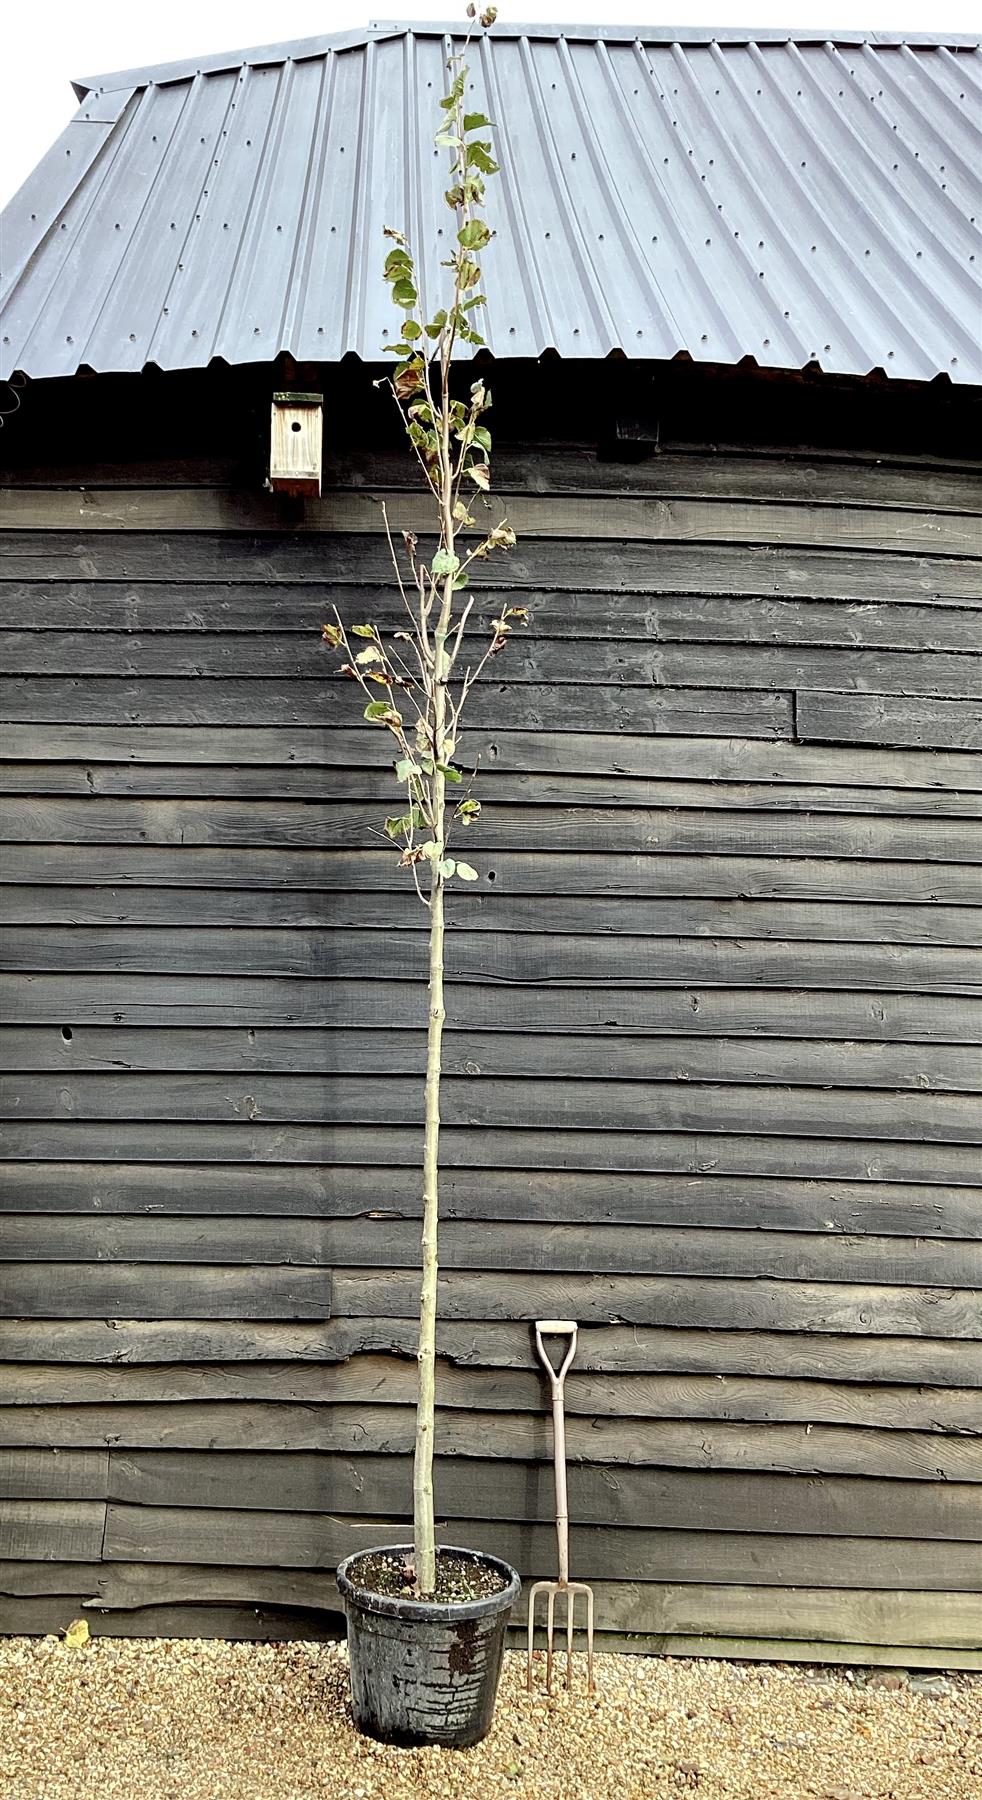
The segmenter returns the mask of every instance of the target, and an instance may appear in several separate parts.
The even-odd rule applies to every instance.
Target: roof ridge
[[[888,46],[958,50],[982,49],[982,36],[956,33],[896,32],[824,27],[788,29],[722,26],[598,25],[529,22],[495,23],[494,37],[551,40],[570,39],[588,42],[639,42],[647,44],[818,44]],[[222,51],[195,57],[73,78],[72,85],[80,101],[88,93],[163,84],[238,67],[306,60],[359,47],[396,36],[463,36],[466,28],[460,21],[373,21],[336,33]]]

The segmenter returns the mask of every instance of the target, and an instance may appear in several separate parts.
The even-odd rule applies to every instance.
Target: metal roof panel
[[[491,116],[503,175],[489,185],[489,220],[498,236],[485,265],[489,343],[496,356],[536,357],[551,348],[568,357],[692,358],[852,373],[982,382],[979,197],[982,138],[982,53],[977,40],[821,31],[792,33],[619,27],[497,26],[470,46],[472,101]],[[447,166],[432,142],[446,56],[460,27],[378,24],[360,31],[82,80],[79,114],[4,213],[5,290],[0,367],[38,377],[103,370],[269,361],[285,349],[301,360],[376,359],[398,327],[381,274],[384,224],[409,230],[434,305],[451,226],[441,199]]]

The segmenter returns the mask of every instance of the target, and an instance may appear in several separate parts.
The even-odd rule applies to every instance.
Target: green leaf
[[[432,861],[438,855],[440,847],[434,840],[428,840],[420,846],[422,856]]]
[[[466,881],[475,881],[479,879],[478,871],[473,868],[469,863],[457,861],[456,872],[459,877]]]
[[[397,305],[405,307],[414,307],[418,298],[416,287],[409,277],[404,276],[399,278],[393,283],[392,294],[393,299]]]
[[[457,148],[462,147],[462,141],[458,136],[442,131],[435,135],[434,140],[434,144],[438,147],[444,147]]]
[[[414,827],[422,826],[426,822],[421,810],[418,806],[413,806],[408,812],[400,816],[389,816],[384,821],[384,828],[388,836],[393,840],[398,837],[407,833]]]
[[[461,784],[463,780],[463,774],[451,765],[438,762],[437,767],[444,775],[446,780],[452,784],[457,785]]]
[[[374,626],[366,624],[356,625],[351,627],[351,634],[360,638],[374,640],[378,637]]]
[[[448,94],[440,100],[440,107],[446,110],[452,110],[458,102],[462,99],[465,86],[467,71],[466,67],[462,67],[458,71]],[[455,57],[452,61],[460,60]]]
[[[481,803],[477,799],[468,798],[463,800],[457,810],[457,816],[466,827],[481,815]]]
[[[457,235],[458,244],[467,249],[481,249],[490,241],[492,234],[486,223],[481,220],[472,220],[461,229]]]
[[[446,550],[441,548],[434,556],[431,563],[431,573],[437,577],[455,574],[459,568],[459,558],[455,555]]]
[[[490,144],[479,140],[470,144],[467,148],[467,161],[476,167],[484,174],[490,175],[498,172],[499,166],[493,159],[490,153]]]
[[[402,758],[395,764],[395,773],[398,783],[407,782],[414,778],[419,776],[422,772],[418,765],[409,758]]]
[[[412,320],[407,320],[403,328],[403,337],[407,340],[417,340],[422,334],[422,328],[420,324]]]
[[[475,427],[473,434],[475,441],[490,454],[492,446],[492,442],[490,433],[485,427]]]
[[[464,114],[463,124],[465,132],[492,126],[492,121],[480,112]]]
[[[461,570],[454,576],[453,586],[454,590],[462,590],[468,586],[469,576],[467,570]]]
[[[390,706],[389,702],[379,701],[368,703],[363,714],[365,719],[371,722],[381,722],[388,725],[399,726],[402,722],[401,715]]]
[[[389,252],[384,262],[384,273],[387,279],[393,279],[403,270],[412,270],[412,261],[407,249],[397,248]]]
[[[457,867],[455,860],[451,858],[446,858],[441,861],[439,867],[441,875],[445,878],[452,877]]]

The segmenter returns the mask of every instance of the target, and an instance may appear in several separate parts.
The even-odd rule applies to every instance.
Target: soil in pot
[[[415,1599],[412,1586],[411,1546],[397,1545],[357,1553],[340,1564],[337,1576],[347,1617],[353,1719],[358,1730],[382,1741],[406,1745],[433,1744],[461,1748],[477,1743],[490,1729],[499,1680],[506,1625],[521,1586],[517,1573],[499,1559],[456,1547],[442,1547],[437,1554],[437,1592],[431,1600]]]
[[[449,1605],[482,1599],[504,1590],[508,1585],[507,1578],[497,1566],[441,1548],[437,1555],[435,1593],[421,1604]],[[385,1551],[374,1551],[352,1561],[348,1571],[349,1579],[357,1586],[379,1595],[416,1600],[412,1561]]]

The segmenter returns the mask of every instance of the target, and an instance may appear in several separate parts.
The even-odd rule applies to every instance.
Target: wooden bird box
[[[319,497],[321,492],[323,396],[317,393],[282,392],[274,394],[272,400],[269,486],[273,491],[298,496]]]

